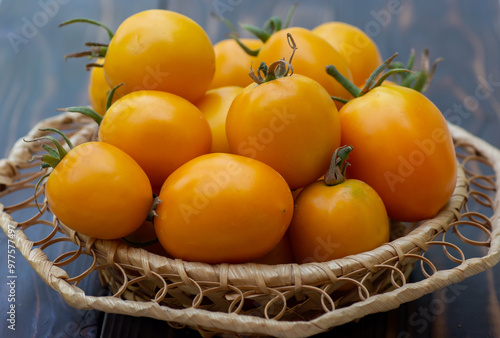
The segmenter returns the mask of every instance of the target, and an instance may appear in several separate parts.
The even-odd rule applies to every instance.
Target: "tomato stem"
[[[396,74],[404,73],[408,73],[414,76],[414,78],[417,78],[417,74],[414,74],[416,73],[412,71],[404,68],[394,68],[396,69],[391,69],[378,79],[378,81],[374,84],[372,88],[369,89],[371,89],[380,86],[387,78]]]
[[[253,25],[245,24],[240,24],[241,27],[257,37],[258,38],[263,42],[265,43],[269,38],[272,35],[265,31],[265,30]]]
[[[100,126],[100,125],[102,121],[102,116],[92,109],[93,108],[82,106],[78,106],[80,107],[74,107],[60,108],[56,110],[58,111],[69,112],[80,113],[87,116],[91,118]]]
[[[426,91],[431,83],[437,67],[438,63],[444,59],[440,58],[435,59],[431,68],[429,57],[429,51],[430,50],[426,49],[422,52],[422,56],[420,68],[418,71],[412,72],[413,77],[408,74],[399,74],[399,84],[402,86],[414,89],[422,93]],[[415,52],[413,48],[410,53],[409,59],[405,68],[409,70],[413,69],[415,58]],[[402,67],[400,63],[395,63],[390,66],[391,69],[398,68]]]
[[[105,57],[108,48],[107,44],[98,43],[94,42],[88,42],[84,44],[91,49],[88,51],[78,52],[65,55],[65,60],[72,58],[87,57],[91,59],[96,58],[100,58]],[[114,33],[108,27],[101,23],[97,21],[91,19],[83,18],[77,18],[75,19],[69,20],[59,24],[59,28],[60,27],[75,23],[80,22],[86,23],[98,26],[104,28],[108,34],[109,40],[110,40],[114,37]],[[93,65],[89,64],[85,66],[87,70]]]
[[[88,72],[91,68],[95,67],[102,68],[103,66],[102,64],[96,63],[88,63],[90,64],[86,64],[85,67]]]
[[[361,90],[356,86],[348,79],[337,70],[335,66],[331,65],[329,65],[325,67],[327,74],[328,74],[333,77],[355,98],[360,96],[361,94]]]
[[[84,18],[74,18],[76,19],[69,20],[59,24],[59,27],[65,26],[70,24],[80,22],[84,23],[88,23],[94,25],[104,28],[107,32],[110,40],[113,38],[114,34],[108,27],[101,23],[95,20]]]
[[[55,168],[60,162],[68,153],[57,139],[49,135],[36,138],[31,140],[23,139],[26,142],[39,142],[43,149],[47,151],[47,153],[40,156],[34,156],[27,162],[31,162],[36,159],[41,160],[40,169],[44,170],[50,167]],[[54,128],[41,128],[38,130],[45,132],[47,131],[54,132],[60,135],[66,143],[70,150],[73,149],[73,144],[65,134],[59,130]],[[35,186],[34,193],[34,199],[37,209],[41,212],[38,202],[37,197],[37,193],[40,186],[43,181],[48,177],[49,177],[50,173],[47,173],[39,179]],[[42,140],[46,140],[50,141],[55,145],[55,149],[46,144],[41,143]]]
[[[253,56],[257,56],[260,50],[260,48],[256,49],[252,49],[245,45],[240,39],[235,27],[234,26],[229,20],[212,12],[210,14],[224,24],[230,29],[231,33],[227,35],[230,38],[234,39],[236,42],[248,55]]]
[[[341,74],[335,67],[334,65],[329,65],[325,67],[326,72],[338,82],[355,98],[362,96],[371,90],[379,86],[390,76],[402,73],[410,73],[416,76],[412,71],[402,67],[400,63],[397,68],[391,67],[391,63],[398,54],[399,53],[395,53],[374,70],[367,80],[365,86],[361,89],[357,87],[354,83]],[[333,100],[341,102],[345,104],[349,101],[338,97],[332,96]],[[384,73],[389,67],[389,71],[384,74]]]
[[[113,102],[113,98],[116,91],[120,86],[125,85],[125,83],[120,83],[111,89],[107,97],[105,109],[106,112],[112,104]],[[100,121],[98,124],[100,125]]]
[[[285,21],[285,25],[284,23],[283,29],[285,29],[289,27],[290,23],[296,8],[298,6],[298,2],[295,2],[290,8],[286,18]]]
[[[237,35],[229,35],[229,37],[233,38],[236,42],[248,55],[253,56],[257,56],[260,50],[260,48],[254,49],[252,49],[247,46],[241,41]]]
[[[292,49],[292,53],[288,62],[284,59],[278,60],[272,63],[269,67],[262,61],[259,67],[255,72],[251,67],[249,75],[255,83],[260,84],[274,80],[284,77],[293,75],[293,68],[291,64],[294,55],[297,48],[297,46],[291,34],[287,32],[287,37],[289,45]],[[263,73],[264,77],[261,77]]]
[[[265,22],[262,28],[249,24],[240,23],[239,26],[252,34],[259,39],[264,43],[275,33],[281,30],[289,27],[292,18],[298,3],[294,3],[290,8],[287,14],[284,25],[281,20],[278,16],[273,16]],[[231,30],[231,32],[228,36],[234,39],[243,50],[248,54],[252,56],[257,56],[261,48],[253,50],[249,48],[244,44],[242,43],[236,30],[234,26],[226,19],[216,15],[211,14],[215,16]]]
[[[376,87],[374,83],[385,70],[390,67],[391,62],[393,61],[398,54],[399,53],[396,53],[386,60],[374,70],[367,80],[365,85],[363,89],[361,90],[362,94],[366,93],[370,90]]]
[[[156,196],[153,201],[150,211],[147,216],[146,220],[151,222],[154,223],[154,218],[159,216],[158,215],[156,212],[157,207],[161,204],[162,201]]]
[[[337,185],[342,183],[346,180],[345,176],[346,168],[350,165],[347,161],[348,156],[353,149],[353,146],[343,146],[336,149],[332,157],[331,163],[329,169],[325,175],[324,181],[326,185],[331,186]]]

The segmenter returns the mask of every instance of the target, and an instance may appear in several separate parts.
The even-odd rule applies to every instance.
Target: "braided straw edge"
[[[68,277],[66,272],[49,261],[43,251],[38,248],[33,249],[33,244],[21,230],[16,230],[16,244],[29,263],[48,285],[58,291],[68,304],[78,309],[93,309],[129,315],[150,317],[163,320],[214,329],[225,330],[229,327],[238,328],[238,332],[267,334],[278,336],[307,336],[323,332],[332,327],[346,323],[372,313],[391,310],[402,304],[486,270],[497,264],[500,259],[500,230],[498,210],[498,200],[496,196],[492,224],[492,234],[491,245],[487,255],[480,258],[469,259],[459,266],[451,270],[439,271],[424,281],[407,284],[388,293],[371,296],[367,300],[330,312],[310,321],[285,322],[234,314],[217,313],[191,308],[179,310],[163,307],[153,302],[143,302],[127,301],[113,297],[102,297],[86,296],[83,290],[63,280]],[[248,284],[249,277],[254,281],[256,272],[264,280],[265,286],[272,287],[283,283],[283,276],[289,276],[289,285],[294,285],[294,273],[299,273],[303,284],[314,283],[318,278],[318,264],[293,264],[270,266],[251,264],[223,265],[213,265],[169,260],[149,253],[148,268],[154,271],[184,274],[195,280],[205,280],[209,275],[210,279],[223,283]],[[436,219],[441,218],[446,224],[456,216],[452,211],[444,210],[431,222],[426,222],[408,235],[367,253],[325,263],[326,267],[336,274],[342,274],[359,268],[372,266],[395,255],[395,246],[415,246],[413,239],[428,239],[431,233],[435,233]],[[500,173],[500,151],[482,140],[470,134],[461,128],[450,124],[450,130],[455,140],[464,141],[474,146],[478,151],[492,162],[495,173]],[[18,140],[8,158],[0,161],[0,184],[9,184],[8,178],[15,176],[17,164],[25,162],[33,153],[25,142]],[[114,258],[118,261],[137,265],[136,257],[142,256],[133,248],[108,247],[111,242],[98,240],[94,243],[97,250],[115,250]],[[40,122],[28,133],[27,138],[38,137],[38,128],[50,126],[56,128],[82,120],[73,114],[66,113]],[[9,224],[14,221],[4,211],[0,203],[0,225],[7,234]],[[84,140],[96,130],[91,127],[83,127],[80,137]],[[460,203],[461,187],[457,186],[459,192],[456,201],[450,203]],[[323,281],[330,277],[319,267],[324,276]],[[229,270],[221,272],[221,266]],[[500,183],[496,181],[498,192]]]

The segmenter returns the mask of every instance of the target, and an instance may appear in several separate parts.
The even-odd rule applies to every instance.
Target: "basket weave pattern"
[[[500,260],[498,188],[497,174],[500,170],[500,151],[456,126],[450,125],[460,164],[456,189],[450,201],[434,219],[418,224],[392,224],[391,242],[372,251],[324,263],[269,265],[251,263],[211,265],[168,258],[151,253],[143,249],[130,247],[121,241],[98,240],[76,233],[62,224],[52,215],[40,188],[37,195],[41,211],[36,208],[33,195],[35,183],[45,173],[38,171],[39,162],[28,163],[28,159],[41,152],[40,144],[17,141],[8,158],[0,161],[0,225],[6,234],[11,227],[16,227],[16,246],[44,281],[58,292],[72,306],[82,309],[97,309],[103,311],[156,318],[170,322],[174,326],[191,326],[204,334],[225,333],[283,336],[310,336],[375,312],[386,311],[492,267]],[[40,136],[39,128],[52,127],[68,132],[74,145],[94,139],[95,125],[77,114],[66,113],[40,122],[25,138],[30,139]],[[77,285],[97,269],[101,280],[114,294],[108,297],[89,296]],[[454,264],[453,268],[442,269],[426,257],[426,251],[436,247],[441,249],[444,257]],[[62,242],[72,242],[71,249],[53,259],[48,258],[43,250]],[[463,246],[483,247],[480,257],[464,257]],[[64,268],[71,264],[82,264],[82,273],[71,277]],[[44,238],[31,238],[29,228],[49,228]],[[414,268],[420,269],[425,279],[413,282],[407,277]],[[23,196],[20,201],[10,205],[1,204],[7,196]],[[18,213],[28,215],[26,220],[15,220]]]

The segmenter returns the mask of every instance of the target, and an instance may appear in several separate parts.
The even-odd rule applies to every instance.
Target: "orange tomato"
[[[158,216],[154,222],[159,241],[168,253],[174,257],[192,261],[212,263],[234,263],[251,261],[266,254],[276,246],[287,230],[293,213],[293,198],[285,181],[275,170],[260,162],[249,158],[231,154],[213,153],[198,157],[186,163],[169,176],[162,188],[158,199],[162,201],[156,210]]]
[[[277,60],[284,58],[288,60],[292,52],[287,39],[287,33],[291,34],[297,46],[292,62],[293,69],[295,74],[301,74],[309,77],[316,81],[325,88],[330,95],[348,99],[353,98],[339,83],[325,72],[325,67],[332,64],[347,78],[351,80],[352,76],[347,64],[342,55],[323,39],[309,30],[298,27],[292,27],[277,32],[272,35],[261,48],[257,58],[259,61],[254,68],[257,68],[260,61],[265,61],[268,65]],[[336,102],[337,107],[339,108],[343,105]]]
[[[107,50],[104,68],[105,75],[111,88],[122,83],[126,83],[116,91],[118,95],[140,90],[156,90],[168,92],[178,95],[190,101],[194,101],[200,98],[208,88],[212,81],[215,70],[215,57],[212,44],[207,34],[196,22],[181,14],[167,10],[153,9],[134,14],[121,23],[110,43]]]
[[[414,90],[396,85],[385,85],[374,88],[366,94],[347,103],[340,111],[340,116],[342,135],[342,144],[351,144],[355,150],[348,159],[352,165],[348,170],[348,176],[365,182],[375,189],[382,199],[391,218],[402,221],[417,221],[433,217],[447,202],[455,189],[457,173],[455,153],[453,143],[446,121],[437,107],[422,94]]]
[[[328,22],[318,26],[311,31],[325,40],[337,50],[344,58],[351,72],[353,83],[359,87],[364,86],[366,81],[374,70],[383,62],[378,48],[374,41],[363,31],[355,26],[342,22]]]
[[[50,174],[46,184],[46,195],[51,211],[57,216],[59,220],[70,228],[85,235],[101,239],[117,239],[128,235],[138,229],[146,218],[150,210],[153,200],[152,190],[148,178],[139,165],[127,154],[113,145],[100,142],[88,142],[77,146],[66,154]]]
[[[221,152],[230,153],[230,148],[227,140],[225,127],[227,114],[230,106],[234,98],[243,88],[235,86],[229,86],[208,90],[200,100],[196,102],[196,105],[204,115],[210,125],[212,133],[212,143],[211,152]]]
[[[328,186],[322,181],[318,181],[304,188],[296,199],[294,213],[289,232],[295,259],[299,263],[328,261],[371,250],[383,244],[389,240],[390,227],[386,210],[382,201],[373,188],[358,180],[349,179],[342,183],[334,186]]]
[[[249,73],[251,66],[256,64],[256,58],[247,54],[236,42],[234,39],[227,39],[219,42],[214,45],[216,68],[212,82],[209,89],[212,89],[227,86],[237,86],[244,87],[252,83]],[[242,43],[243,43],[251,49],[258,49],[263,43],[258,39],[240,39]]]
[[[155,192],[158,192],[167,177],[176,169],[184,163],[193,158],[209,152],[212,140],[210,127],[203,115],[193,104],[179,96],[169,93],[158,91],[138,91],[126,95],[112,104],[106,113],[101,123],[99,131],[99,140],[116,146],[132,156],[148,175]]]
[[[296,74],[256,85],[250,85],[235,97],[230,107],[226,121],[226,134],[232,152],[237,154],[254,158],[269,165],[279,172],[289,184],[291,189],[297,189],[315,181],[325,173],[335,150],[340,144],[340,128],[338,112],[334,103],[327,91],[317,82],[305,76]]]

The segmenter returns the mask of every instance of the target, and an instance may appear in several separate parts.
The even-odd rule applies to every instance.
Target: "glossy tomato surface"
[[[229,110],[226,122],[226,132],[231,151],[237,154],[254,158],[269,165],[279,172],[286,180],[292,189],[297,189],[315,181],[327,171],[332,156],[335,150],[340,144],[340,126],[338,112],[335,105],[326,90],[317,82],[305,76],[295,74],[289,77],[284,77],[257,85],[250,85],[235,97]]]
[[[173,173],[166,181],[159,196],[161,202],[156,211],[158,216],[155,220],[155,228],[160,242],[168,253],[176,258],[211,263],[235,263],[251,261],[266,254],[278,244],[288,228],[293,212],[293,200],[290,189],[282,177],[270,167],[258,161],[246,157],[229,154],[215,153],[201,156],[186,163]]]
[[[363,31],[357,27],[343,22],[328,22],[318,26],[311,31],[323,38],[339,52],[344,58],[351,72],[353,83],[359,87],[363,87],[371,74],[383,61],[378,48],[374,41]]]
[[[227,86],[237,86],[244,87],[253,82],[249,75],[249,72],[252,66],[256,69],[258,66],[256,57],[248,55],[237,43],[234,39],[225,39],[215,44],[214,48],[216,64],[216,68],[212,83],[208,89],[212,89]],[[245,45],[251,49],[258,49],[262,44],[261,40],[257,39],[240,39]]]
[[[124,20],[117,30],[108,47],[104,67],[104,72],[111,88],[122,83],[126,84],[117,91],[119,95],[139,90],[158,90],[172,93],[185,98],[190,101],[194,101],[200,98],[211,84],[215,70],[215,56],[212,44],[208,36],[201,26],[191,19],[181,14],[166,10],[154,9],[137,13]]]
[[[395,85],[384,86],[373,89],[363,96],[347,103],[340,111],[340,117],[342,132],[342,143],[352,145],[354,149],[348,160],[351,164],[347,171],[348,177],[360,179],[375,189],[381,197],[391,218],[402,221],[417,221],[433,217],[447,203],[455,188],[457,175],[456,158],[452,139],[446,121],[437,107],[421,93],[411,89]]]
[[[72,229],[85,235],[101,239],[115,239],[123,237],[133,232],[140,227],[147,216],[152,204],[152,190],[148,178],[141,168],[129,155],[112,145],[100,142],[88,142],[71,149],[51,173],[46,183],[46,195],[50,208],[60,221]]]
[[[102,116],[104,116],[108,94],[110,90],[109,86],[105,77],[104,72],[102,67],[93,67],[90,72],[88,91],[89,102],[93,110],[94,110]],[[100,59],[96,62],[103,65],[104,59]]]
[[[385,207],[381,199],[375,191],[364,182],[350,179],[336,186],[328,186],[322,181],[315,182],[302,190],[296,200],[294,214],[290,229],[290,237],[295,258],[298,263],[315,262],[323,262],[371,250],[389,241],[389,221]]]
[[[135,159],[147,174],[156,193],[168,176],[182,164],[195,157],[210,152],[212,136],[209,124],[196,106],[179,96],[169,93],[158,91],[138,91],[126,95],[111,105],[101,123],[99,131],[99,140],[117,146]]]
[[[348,99],[352,97],[337,81],[326,73],[325,68],[328,65],[334,65],[340,73],[350,80],[352,80],[352,76],[348,66],[342,55],[323,39],[309,30],[299,27],[292,27],[277,32],[270,37],[262,47],[257,58],[259,61],[255,67],[256,69],[262,60],[269,65],[274,62],[283,58],[288,61],[292,52],[288,41],[287,34],[291,34],[297,46],[292,62],[293,69],[295,74],[301,74],[310,77],[322,85],[330,95]],[[336,103],[339,109],[343,104]]]
[[[230,153],[230,148],[227,139],[225,126],[226,124],[226,119],[229,108],[234,98],[242,91],[243,87],[233,86],[227,86],[208,90],[202,98],[198,101],[195,104],[203,114],[210,126],[212,133],[212,143],[211,152],[221,152]]]

